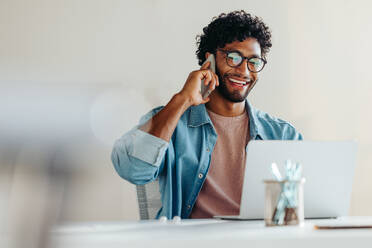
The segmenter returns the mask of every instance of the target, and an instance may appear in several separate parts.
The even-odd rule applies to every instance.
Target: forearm
[[[209,90],[213,91],[219,84],[217,75],[208,69],[210,65],[209,61],[202,66],[200,70],[194,71],[190,73],[182,90],[178,94],[174,95],[168,104],[159,112],[155,115],[139,129],[141,130],[168,142],[169,142],[180,118],[185,111],[191,106],[194,105],[204,104],[209,101],[209,97],[203,98],[200,91],[202,80],[205,85],[209,85]]]
[[[172,97],[172,98],[164,108],[155,115],[146,123],[140,127],[141,130],[169,142],[179,120],[182,115],[191,105],[190,101],[185,97],[179,93]]]

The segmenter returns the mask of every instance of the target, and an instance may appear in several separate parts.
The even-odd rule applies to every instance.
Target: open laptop
[[[215,218],[246,220],[253,219],[264,219],[264,202],[265,196],[263,180],[270,179],[274,179],[271,173],[270,167],[272,162],[277,163],[283,175],[284,164],[287,159],[301,163],[303,168],[303,176],[306,180],[304,187],[304,210],[305,218],[332,218],[348,215],[352,188],[356,155],[356,143],[351,142],[297,141],[265,140],[267,141],[250,141],[247,147],[247,151],[246,166],[241,201],[240,212],[239,216],[215,216]]]

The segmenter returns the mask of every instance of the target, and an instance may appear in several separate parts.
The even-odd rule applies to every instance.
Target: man
[[[115,142],[112,154],[112,160],[116,170],[120,176],[134,184],[145,184],[158,178],[162,199],[162,207],[159,211],[157,217],[164,216],[171,218],[178,215],[182,218],[209,218],[215,215],[239,215],[239,210],[245,164],[246,147],[249,140],[266,139],[273,140],[277,139],[290,140],[302,139],[301,135],[289,123],[271,116],[252,107],[246,98],[259,79],[259,75],[266,63],[266,56],[271,46],[271,33],[262,20],[243,11],[236,11],[228,14],[221,14],[203,29],[203,34],[197,37],[197,55],[201,69],[190,73],[182,90],[173,96],[166,106],[153,109],[141,119],[139,124]],[[214,54],[216,63],[216,74],[209,70],[210,62],[202,64],[210,54]],[[212,93],[204,100],[200,91],[202,79]]]

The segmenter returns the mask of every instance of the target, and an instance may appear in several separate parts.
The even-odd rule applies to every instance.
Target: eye
[[[258,72],[262,70],[264,66],[264,61],[260,58],[253,57],[248,60],[248,69],[252,72]]]
[[[228,53],[227,57],[230,62],[235,65],[237,65],[241,63],[242,59],[242,58],[239,54],[235,52],[230,52],[232,53]]]
[[[263,61],[259,58],[251,58],[250,60],[249,58],[249,63],[256,67],[258,67],[262,65],[263,63]]]

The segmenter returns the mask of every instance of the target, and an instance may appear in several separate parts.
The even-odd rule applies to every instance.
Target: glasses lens
[[[263,69],[264,63],[264,61],[260,58],[250,58],[248,61],[248,67],[250,71],[257,72]]]
[[[242,58],[240,54],[235,52],[232,52],[227,54],[227,63],[231,66],[237,66],[242,62]]]

